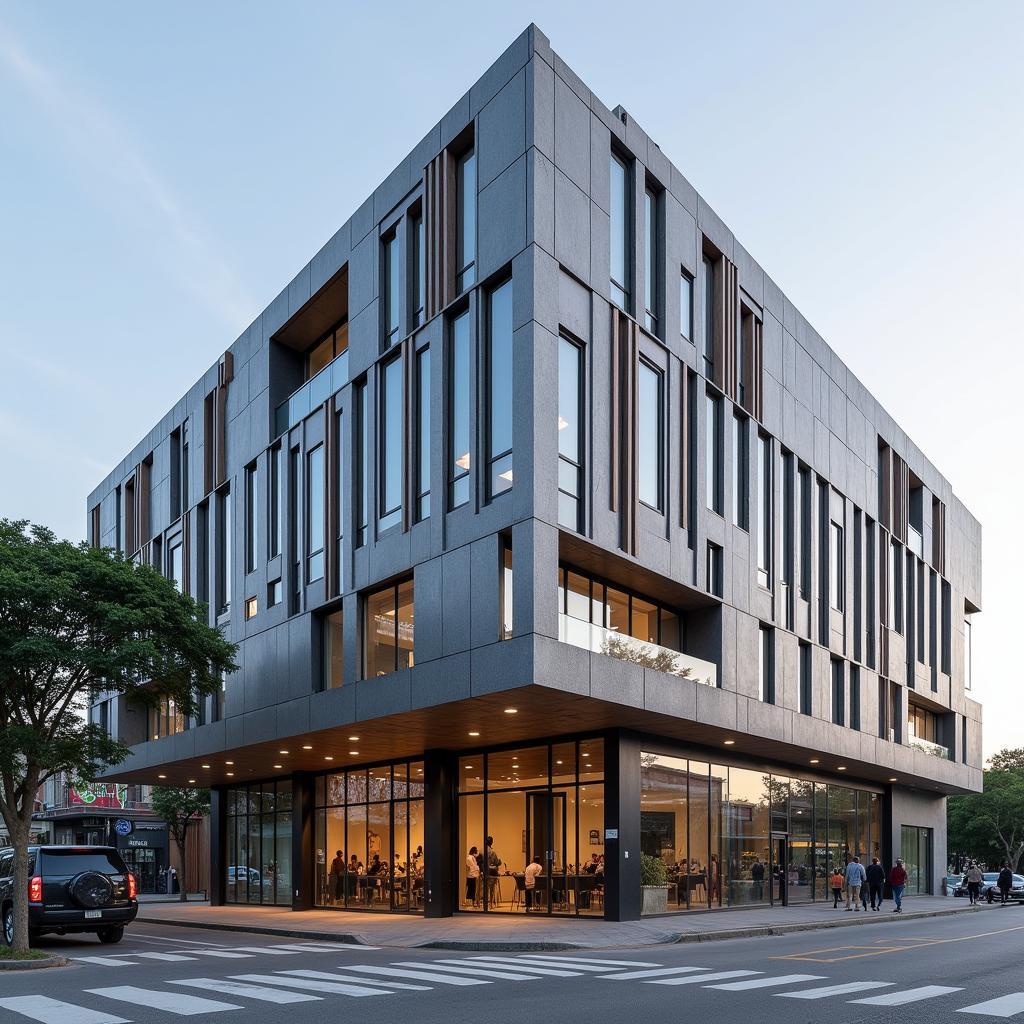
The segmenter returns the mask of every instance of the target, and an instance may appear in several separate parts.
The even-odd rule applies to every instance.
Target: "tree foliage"
[[[0,518],[0,811],[15,848],[15,884],[23,892],[27,884],[27,845],[33,807],[39,786],[58,773],[88,780],[127,757],[129,749],[84,718],[87,707],[101,695],[123,695],[134,704],[145,708],[171,697],[184,714],[194,714],[202,697],[218,690],[223,672],[234,670],[235,647],[207,623],[207,610],[154,570],[116,552],[58,540],[49,529]],[[16,948],[26,948],[28,938],[26,901],[18,901]]]
[[[161,787],[153,787],[151,798],[151,805],[153,812],[167,823],[169,834],[178,847],[182,873],[180,888],[180,899],[184,902],[187,898],[187,886],[185,853],[187,834],[191,825],[210,813],[210,794],[208,789],[191,787]]]
[[[1008,861],[1013,870],[1019,870],[1024,856],[1024,748],[1003,750],[992,756],[984,773],[984,789],[982,793],[951,797],[947,803],[948,850],[983,861],[991,868]]]

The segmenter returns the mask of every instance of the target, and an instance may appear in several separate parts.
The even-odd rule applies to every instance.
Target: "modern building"
[[[981,529],[939,473],[625,110],[605,108],[531,25],[498,59],[88,498],[89,538],[151,563],[209,606],[209,618],[240,644],[239,667],[194,721],[167,707],[148,717],[111,698],[103,715],[134,753],[110,778],[212,786],[211,884],[214,901],[345,907],[402,913],[521,912],[635,918],[641,914],[641,857],[662,858],[670,879],[661,901],[668,912],[824,899],[830,868],[856,855],[907,860],[913,892],[937,891],[946,866],[945,796],[981,788],[981,708],[970,696],[970,618],[980,608]],[[536,855],[540,877],[529,895],[523,873]]]

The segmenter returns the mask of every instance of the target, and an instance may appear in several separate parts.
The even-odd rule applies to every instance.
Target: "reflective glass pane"
[[[408,580],[398,585],[398,628],[397,665],[398,669],[414,667],[414,611],[413,580]]]
[[[396,592],[394,587],[390,587],[369,595],[366,600],[366,638],[365,653],[366,665],[365,678],[372,678],[396,671],[396,613],[395,602]]]
[[[548,746],[535,747],[488,754],[488,787],[492,789],[526,786],[546,785],[548,781]]]
[[[399,358],[391,361],[384,367],[381,394],[381,476],[380,495],[381,501],[380,524],[382,531],[401,522],[404,454],[405,445],[404,432],[404,400],[403,361]]]
[[[637,448],[638,470],[638,493],[641,501],[655,509],[661,510],[662,493],[662,374],[645,362],[640,362],[638,377],[638,427]]]

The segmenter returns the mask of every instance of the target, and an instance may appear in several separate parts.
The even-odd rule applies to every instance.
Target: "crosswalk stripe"
[[[382,988],[367,987],[348,984],[341,981],[319,981],[294,977],[279,977],[256,974],[232,975],[233,980],[263,984],[267,984],[306,990],[349,995],[358,997],[365,996],[392,994],[389,990]]]
[[[342,973],[311,970],[292,970],[279,973],[284,975],[329,981],[352,982],[364,986],[370,984],[384,988],[411,991],[431,991],[433,986],[379,980],[375,978],[371,981],[357,976]]]
[[[1024,1011],[1024,992],[1016,992],[995,999],[965,1007],[957,1011],[962,1013],[983,1014],[998,1017],[1009,1017]]]
[[[24,995],[0,999],[0,1007],[7,1009],[44,1024],[130,1024],[126,1019],[41,995]]]
[[[187,951],[190,955],[237,959],[240,958],[251,958],[252,954],[250,953],[235,952],[230,950],[210,949],[202,948],[204,949],[190,949]]]
[[[171,984],[198,988],[230,995],[243,996],[259,1000],[280,1004],[310,1001],[319,1001],[321,997],[305,993],[294,992],[223,979],[206,978],[172,979]]]
[[[297,955],[301,951],[294,949],[282,949],[266,946],[237,946],[232,948],[237,951],[277,956],[290,956]]]
[[[740,991],[809,981],[826,980],[823,976],[804,974],[792,974],[777,977],[759,978],[746,981],[712,985],[707,987],[729,991]]]
[[[114,957],[92,956],[74,956],[70,957],[77,962],[84,962],[99,966],[137,966],[134,961],[122,959]]]
[[[539,976],[525,973],[517,973],[500,969],[483,966],[466,966],[465,961],[445,960],[432,960],[429,965],[430,970],[463,975],[479,976],[503,980],[540,980]],[[416,968],[424,966],[421,962],[394,962],[396,966]]]
[[[587,963],[606,966],[634,967],[641,968],[647,967],[651,968],[663,966],[653,962],[621,960],[589,957],[563,956],[557,956],[549,954],[522,954],[520,958],[539,961],[562,962],[568,964],[583,964]]]
[[[619,966],[598,966],[592,963],[587,963],[567,960],[558,962],[557,966],[564,966],[580,972],[600,974],[619,970]],[[527,957],[516,957],[514,963],[534,964],[538,966],[556,966],[550,960],[544,960]]]
[[[856,1004],[886,1006],[898,1006],[955,992],[962,991],[962,987],[932,985],[848,1001]]]
[[[133,955],[142,958],[161,961],[174,962],[191,961],[196,959],[195,957],[173,953],[155,952],[141,952]]]
[[[456,986],[470,986],[491,984],[490,982],[480,979],[452,976],[426,970],[414,970],[366,965],[351,965],[345,964],[344,970],[352,972],[379,975],[386,977],[405,978],[413,980],[429,981]]]
[[[506,957],[488,956],[475,956],[467,959],[471,961],[480,961],[486,963],[493,963],[511,967],[518,971],[525,972],[540,976],[567,977],[581,977],[581,972],[553,965],[547,966],[538,966],[519,960],[510,960]]]
[[[166,1011],[179,1015],[195,1015],[237,1009],[241,1009],[240,1005],[186,995],[176,992],[165,992],[132,986],[116,986],[85,990],[93,994],[115,1000]]]
[[[353,943],[332,943],[305,942],[297,943],[273,944],[272,948],[305,952],[314,951],[322,951],[327,952],[339,950],[354,949],[363,951],[380,949],[376,947]]]
[[[672,975],[687,974],[709,970],[703,967],[684,966],[678,967],[645,969],[612,974],[605,974],[601,976],[601,980],[630,980]]]
[[[893,982],[859,981],[784,993],[776,993],[775,996],[779,998],[787,998],[812,1000],[848,994],[874,988],[889,987],[894,986]]]
[[[712,981],[718,981],[732,978],[745,977],[762,973],[757,971],[740,969],[728,971],[717,972],[710,974],[697,974],[680,977],[653,979],[644,983],[651,984],[679,986],[683,985],[700,984]]]

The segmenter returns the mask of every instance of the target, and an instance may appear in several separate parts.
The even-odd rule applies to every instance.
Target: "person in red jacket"
[[[895,904],[894,912],[898,913],[902,913],[902,898],[907,880],[907,873],[903,865],[902,859],[897,858],[896,862],[889,875],[889,881],[892,891]]]

